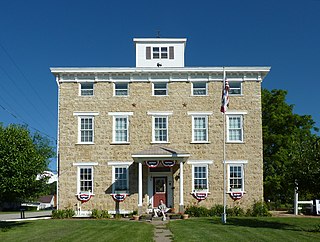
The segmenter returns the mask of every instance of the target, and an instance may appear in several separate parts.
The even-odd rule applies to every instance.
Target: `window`
[[[117,96],[128,96],[128,83],[115,83],[114,86],[114,95]]]
[[[94,190],[93,183],[94,176],[93,173],[94,170],[93,168],[96,164],[97,165],[99,164],[95,162],[80,162],[78,163],[73,163],[73,166],[77,166],[77,194],[81,193],[85,193],[90,191],[93,195]]]
[[[153,142],[168,142],[168,117],[166,116],[160,116],[156,117],[153,117]]]
[[[238,81],[229,81],[229,95],[242,95],[242,82]]]
[[[192,141],[195,142],[207,142],[208,140],[208,133],[207,116],[193,116],[193,130]]]
[[[110,161],[109,161],[108,164],[112,166],[112,193],[129,193],[129,168],[130,166],[133,162]]]
[[[114,179],[113,186],[113,193],[128,193],[129,189],[128,188],[128,167],[124,166],[123,167],[119,166],[120,167],[114,166],[113,169],[114,170],[113,175],[113,181]]]
[[[94,84],[92,83],[80,83],[80,95],[83,96],[93,96],[93,88]]]
[[[205,82],[193,82],[192,85],[192,95],[197,96],[203,96],[207,95],[207,83]]]
[[[93,144],[94,142],[94,116],[100,114],[96,112],[74,112],[74,116],[78,116],[78,143],[83,144]]]
[[[234,191],[244,191],[244,185],[243,180],[244,182],[243,175],[243,164],[229,164],[228,174],[229,180],[229,188],[228,190],[229,192]]]
[[[230,142],[243,142],[243,115],[228,115],[227,118],[227,141]]]
[[[153,83],[153,95],[158,96],[166,96],[168,93],[167,83]]]
[[[152,48],[153,52],[153,59],[167,59],[168,57],[168,48],[166,47],[154,47]]]
[[[213,164],[213,161],[211,160],[188,160],[187,163],[192,165],[192,192],[209,192],[208,175],[208,170],[209,164]]]
[[[129,116],[134,114],[132,113],[134,112],[110,112],[107,114],[113,116],[113,143],[129,143]]]
[[[92,143],[93,141],[93,117],[80,117],[80,143]]]

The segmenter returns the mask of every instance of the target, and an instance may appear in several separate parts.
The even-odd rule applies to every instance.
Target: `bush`
[[[195,206],[191,206],[186,209],[185,213],[191,215],[189,216],[198,217],[206,217],[210,216],[209,214],[209,210],[207,208],[200,206],[201,207]]]
[[[221,217],[223,213],[224,209],[223,205],[222,205],[217,204],[213,206],[209,211],[209,216],[216,216]]]
[[[71,218],[75,215],[75,211],[72,209],[67,209],[63,210],[53,210],[52,213],[52,218],[55,219],[62,219]]]
[[[91,217],[98,219],[101,219],[110,218],[110,215],[107,210],[101,210],[93,209],[92,212]]]
[[[271,215],[271,213],[269,212],[267,204],[264,202],[257,202],[253,205],[250,215],[247,210],[247,214],[248,216],[259,217],[270,217]]]
[[[236,206],[232,208],[227,208],[227,215],[230,216],[244,216],[245,213],[243,209],[238,206]]]

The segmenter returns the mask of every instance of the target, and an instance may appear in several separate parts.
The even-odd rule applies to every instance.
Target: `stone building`
[[[50,68],[57,81],[59,98],[58,111],[59,116],[58,129],[58,167],[59,173],[58,196],[58,209],[73,208],[88,211],[95,209],[107,210],[111,213],[128,213],[136,210],[143,213],[157,207],[161,198],[167,206],[181,212],[188,206],[197,204],[208,207],[223,203],[224,193],[224,170],[226,175],[227,205],[231,206],[237,205],[246,208],[263,198],[262,122],[261,114],[261,83],[269,71],[270,67],[184,67],[185,38],[134,38],[136,53],[136,67],[100,68]],[[230,104],[226,114],[220,113],[222,87],[224,78],[230,84],[229,94]]]

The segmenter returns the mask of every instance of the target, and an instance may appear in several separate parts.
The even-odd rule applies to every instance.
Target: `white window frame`
[[[114,91],[113,95],[119,97],[125,97],[129,96],[129,83],[127,82],[115,82],[114,85]],[[127,88],[125,89],[117,89],[116,86],[118,84],[126,84],[127,86]],[[125,95],[121,95],[117,94],[117,91],[124,91],[124,90],[128,93]]]
[[[245,192],[245,173],[244,166],[249,162],[245,160],[240,160],[238,161],[226,161],[227,167],[227,175],[228,179],[227,184],[227,191],[228,193],[233,192]],[[233,166],[240,167],[241,169],[241,188],[235,188],[231,189],[231,185],[230,179],[231,181],[230,172],[230,167]]]
[[[108,115],[113,116],[113,120],[112,143],[117,144],[129,144],[130,142],[130,138],[129,134],[130,134],[129,130],[130,126],[130,121],[129,116],[132,116],[133,114],[133,112],[108,112]],[[117,141],[116,138],[116,119],[118,118],[126,118],[127,120],[127,140],[125,141]]]
[[[114,194],[118,193],[125,194],[129,194],[130,189],[129,184],[129,169],[130,165],[134,162],[124,162],[112,161],[107,164],[112,166],[112,193]],[[116,176],[115,178],[116,172],[115,174],[116,168],[122,168],[126,169],[126,176],[127,180],[126,183],[126,190],[116,190],[115,184],[116,180]]]
[[[74,112],[73,116],[77,116],[78,120],[78,140],[77,144],[94,144],[94,137],[95,133],[94,129],[95,123],[95,116],[99,115],[99,113],[97,112]],[[92,119],[92,141],[88,142],[82,142],[81,139],[81,120],[85,118],[89,118]]]
[[[248,113],[247,112],[227,111],[226,114],[226,124],[227,138],[226,142],[229,143],[244,143],[244,115]],[[241,130],[241,139],[239,140],[230,140],[230,127],[229,129],[230,122],[230,118],[232,118],[233,117],[240,118],[240,126],[239,130]]]
[[[211,160],[188,160],[187,163],[192,165],[192,191],[191,193],[201,192],[205,193],[209,193],[209,165],[213,164],[213,161]],[[208,188],[204,189],[195,189],[195,177],[194,175],[195,167],[205,167],[206,169],[206,187]]]
[[[155,96],[168,96],[168,82],[153,82],[152,85],[152,95]],[[164,84],[167,86],[164,88],[155,88],[155,84],[156,85],[159,84]],[[165,91],[165,94],[163,95],[156,94],[156,91]]]
[[[172,111],[169,111],[165,112],[147,112],[149,113],[147,114],[152,116],[152,142],[150,143],[169,143],[169,115],[170,117],[173,113]],[[165,141],[156,141],[155,138],[155,118],[166,118],[166,128],[167,126],[166,132],[167,130],[166,134],[167,140]]]
[[[241,80],[242,81],[234,80],[228,80],[229,86],[229,95],[232,96],[239,96],[243,95],[243,90],[242,85],[243,81]],[[232,87],[233,82],[234,83],[235,83],[239,84],[240,82],[240,87]],[[240,90],[240,93],[232,93],[233,90]]]
[[[79,96],[90,97],[90,96],[94,96],[94,83],[92,82],[80,82],[79,85]],[[92,89],[82,89],[83,85],[92,85]],[[84,90],[88,91],[92,91],[92,94],[83,94],[82,90],[83,92]]]
[[[91,169],[91,180],[92,184],[91,186],[92,188],[91,195],[94,195],[94,166],[98,165],[98,163],[96,162],[80,162],[78,163],[72,163],[74,164],[72,165],[77,167],[77,194],[79,194],[81,192],[89,192],[87,191],[81,191],[81,186],[80,173],[81,169]]]
[[[197,82],[192,82],[191,95],[194,96],[208,96],[208,83],[205,81],[199,81]],[[194,86],[195,84],[199,84],[200,83],[204,83],[205,85],[205,89],[203,88],[195,88]],[[195,94],[193,93],[197,90],[203,90],[203,89],[205,90],[205,94]]]
[[[152,50],[152,59],[168,59],[169,57],[169,48],[166,46],[153,46],[151,50]],[[158,51],[155,50],[158,49]],[[155,56],[158,55],[158,57]]]
[[[208,116],[211,115],[212,115],[213,112],[209,111],[207,112],[188,112],[187,114],[192,117],[192,132],[191,143],[209,143],[209,120]],[[206,140],[201,140],[199,141],[194,139],[195,135],[195,118],[205,118],[206,126]]]

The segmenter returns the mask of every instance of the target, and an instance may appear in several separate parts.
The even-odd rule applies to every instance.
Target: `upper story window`
[[[243,142],[243,115],[227,115],[227,141],[230,142]]]
[[[195,96],[203,96],[207,95],[207,82],[193,82],[192,85],[192,95]]]
[[[113,143],[129,143],[129,115],[133,115],[133,113],[131,112],[109,112],[108,114],[113,116]]]
[[[229,81],[229,95],[242,95],[242,82],[238,81]]]
[[[80,96],[93,96],[94,94],[94,83],[80,83]]]
[[[157,83],[153,83],[153,95],[156,96],[164,96],[168,95],[168,83],[164,82],[155,82]]]
[[[99,114],[97,113],[78,112],[74,112],[74,116],[78,116],[78,143],[81,144],[93,144],[94,142],[94,116]]]
[[[169,115],[172,115],[172,112],[148,112],[148,115],[152,115],[152,143],[167,143],[169,142],[168,133],[169,135],[168,127],[168,123]]]
[[[114,83],[114,95],[117,96],[128,96],[128,83]]]
[[[174,59],[174,47],[172,46],[166,47],[162,47],[157,46],[153,47],[146,47],[146,59]]]
[[[208,116],[212,114],[212,112],[187,112],[189,113],[187,114],[192,116],[192,143],[205,143],[209,142],[208,135]]]

